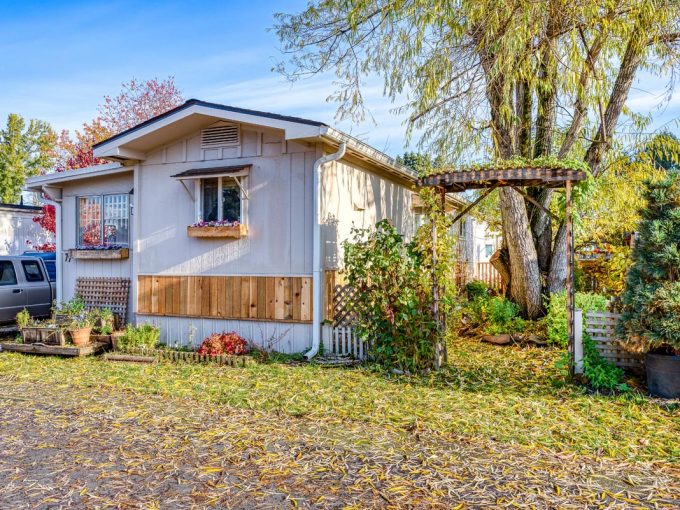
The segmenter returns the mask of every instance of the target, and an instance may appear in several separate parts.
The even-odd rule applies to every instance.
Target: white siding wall
[[[311,275],[312,210],[312,168],[317,155],[314,145],[283,141],[282,133],[253,131],[244,129],[242,133],[242,144],[240,148],[201,150],[200,145],[200,133],[154,151],[141,167],[140,179],[141,197],[141,245],[140,274],[267,275]],[[249,234],[241,239],[203,239],[187,237],[186,227],[195,222],[195,205],[181,183],[170,176],[188,169],[217,167],[250,164],[252,168],[248,181],[248,195],[246,219]]]
[[[128,193],[132,190],[133,184],[132,168],[130,172],[94,179],[87,179],[65,184],[63,188],[62,215],[63,233],[63,251],[76,248],[77,243],[77,197],[85,195]],[[125,260],[86,260],[74,259],[67,262],[65,256],[63,266],[63,299],[68,300],[74,296],[77,277],[121,277],[132,278],[132,250],[130,250],[130,258]],[[132,217],[130,223],[130,240],[134,235]],[[130,296],[129,313],[132,309],[132,296]]]
[[[11,209],[4,209],[0,206],[0,255],[18,255],[31,248],[26,241],[30,241],[34,244],[39,244],[51,240],[49,235],[44,232],[39,224],[32,221],[32,218],[36,216],[40,212]]]
[[[194,318],[165,317],[137,315],[137,323],[147,322],[159,326],[161,330],[161,341],[171,346],[185,345],[198,347],[203,339],[216,332],[229,332],[233,331],[259,346],[285,353],[296,353],[308,350],[311,346],[312,328],[311,324],[278,323],[274,322],[226,320]]]
[[[373,227],[379,220],[390,219],[400,233],[411,239],[416,230],[415,217],[412,211],[412,191],[408,186],[397,184],[392,180],[361,168],[356,164],[343,160],[328,165],[324,171],[322,183],[322,235],[324,242],[325,268],[330,269],[342,266],[342,242],[351,238],[351,227],[366,228]]]

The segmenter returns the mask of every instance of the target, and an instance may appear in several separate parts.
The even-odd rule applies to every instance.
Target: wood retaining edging
[[[115,361],[117,356],[121,356],[121,361],[125,361],[122,357],[139,358],[141,359],[131,359],[128,361],[137,361],[141,362],[148,361],[140,358],[150,358],[150,361],[167,361],[176,362],[180,361],[192,363],[211,363],[219,365],[238,367],[244,367],[256,364],[258,363],[251,355],[213,355],[201,354],[191,351],[181,351],[158,349],[127,349],[114,351],[106,356]]]

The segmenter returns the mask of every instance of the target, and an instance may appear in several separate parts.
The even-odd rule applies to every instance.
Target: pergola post
[[[565,184],[565,194],[566,202],[565,206],[566,220],[566,249],[567,267],[566,282],[567,304],[567,326],[568,344],[569,372],[570,378],[573,378],[575,370],[574,333],[574,313],[575,305],[574,282],[574,248],[573,229],[572,206],[572,181],[567,180]]]
[[[439,310],[439,287],[436,272],[436,268],[438,261],[437,245],[438,239],[436,216],[440,214],[439,210],[434,210],[431,219],[431,248],[432,266],[431,270],[432,300],[432,312],[435,323],[434,354],[434,366],[435,370],[439,370],[441,366],[441,328]]]

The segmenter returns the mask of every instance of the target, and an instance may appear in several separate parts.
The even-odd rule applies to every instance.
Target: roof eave
[[[347,134],[330,127],[325,127],[320,136],[323,140],[324,138],[336,143],[346,143],[348,150],[364,157],[388,172],[396,175],[414,184],[418,178],[417,172],[403,165],[399,164],[396,160],[365,143]]]
[[[76,180],[110,175],[122,173],[131,172],[134,168],[127,166],[123,166],[117,163],[110,163],[112,164],[97,165],[89,167],[61,172],[56,172],[29,178],[26,182],[24,189],[27,191],[32,191],[41,192],[44,186],[53,186]]]

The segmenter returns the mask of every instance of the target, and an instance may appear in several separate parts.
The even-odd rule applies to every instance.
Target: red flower
[[[235,332],[226,333],[225,331],[221,333],[214,333],[203,341],[197,352],[200,354],[215,355],[242,355],[248,352],[248,341]]]

